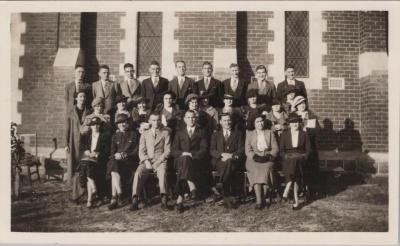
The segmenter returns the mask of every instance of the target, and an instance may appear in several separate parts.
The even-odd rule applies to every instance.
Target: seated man
[[[214,132],[211,139],[210,152],[213,159],[212,162],[214,167],[217,171],[219,179],[217,183],[221,184],[222,182],[224,201],[224,205],[228,208],[234,208],[236,204],[232,201],[231,194],[231,190],[234,179],[235,172],[240,169],[239,165],[244,156],[244,139],[243,134],[236,129],[232,129],[232,120],[230,114],[223,113],[220,117],[220,124],[222,128],[219,130]]]
[[[118,114],[116,122],[118,129],[112,137],[112,142],[111,146],[110,159],[108,163],[108,173],[111,173],[111,184],[112,198],[109,207],[110,210],[117,208],[119,199],[122,193],[127,193],[127,188],[133,173],[136,170],[138,162],[138,153],[139,137],[137,131],[129,129],[128,115],[124,114]]]
[[[150,114],[149,123],[152,127],[150,129],[143,132],[140,138],[139,153],[140,163],[135,173],[132,191],[132,204],[130,210],[133,211],[138,210],[138,197],[140,194],[147,179],[149,173],[154,171],[157,175],[159,182],[161,201],[161,207],[167,210],[166,179],[166,173],[167,161],[170,154],[170,135],[168,130],[162,128],[161,119],[160,114],[154,112]]]
[[[175,159],[175,168],[177,172],[177,178],[176,191],[178,195],[176,206],[177,212],[181,213],[184,211],[183,200],[183,196],[185,192],[185,186],[187,182],[193,200],[196,198],[196,187],[194,182],[195,176],[195,169],[198,169],[198,165],[202,165],[207,155],[207,139],[205,131],[196,125],[197,118],[195,111],[189,110],[185,112],[184,120],[186,126],[180,129],[174,137],[171,154]]]

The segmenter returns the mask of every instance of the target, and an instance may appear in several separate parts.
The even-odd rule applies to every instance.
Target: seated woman
[[[161,123],[162,123],[164,127],[166,127],[171,130],[171,134],[175,134],[174,133],[177,129],[179,124],[178,123],[181,119],[181,112],[178,105],[175,104],[176,97],[175,93],[171,91],[168,91],[163,94],[163,103],[156,106],[155,111],[159,113],[161,116]]]
[[[109,144],[108,137],[102,131],[103,122],[100,118],[95,116],[90,121],[88,125],[91,130],[81,136],[81,145],[80,145],[82,156],[78,168],[81,186],[83,189],[87,188],[87,207],[89,208],[94,207],[92,203],[94,194],[98,194],[99,198],[103,198],[105,195],[105,174],[106,164],[109,153]],[[99,190],[96,190],[98,186]]]
[[[246,162],[246,168],[251,188],[252,186],[256,195],[256,205],[255,209],[262,209],[264,205],[270,206],[271,196],[269,188],[273,186],[273,172],[274,160],[278,153],[278,146],[273,132],[265,128],[265,116],[260,114],[261,115],[256,116],[254,122],[255,130],[246,132],[245,151],[247,157]],[[269,194],[270,201],[267,204],[265,198]]]
[[[308,109],[307,100],[302,96],[297,96],[294,100],[294,104],[295,112],[301,117],[302,121],[302,126],[304,130],[308,133],[310,140],[311,152],[309,156],[307,164],[304,168],[304,189],[306,196],[307,202],[311,199],[315,192],[314,193],[313,187],[322,183],[320,179],[319,171],[319,163],[318,146],[317,142],[319,130],[320,128],[317,117],[312,111]]]
[[[283,195],[283,199],[287,200],[291,186],[293,185],[293,189],[294,199],[295,202],[292,208],[296,210],[300,209],[299,198],[298,200],[299,185],[303,180],[303,168],[307,160],[311,150],[309,137],[307,133],[301,130],[301,123],[300,125],[301,118],[295,113],[290,113],[288,119],[290,129],[284,131],[281,136],[280,143],[280,152],[283,162],[283,171],[285,175],[286,182],[286,186]]]
[[[148,123],[149,116],[151,112],[150,110],[146,108],[147,104],[147,99],[143,98],[144,97],[140,97],[135,101],[133,103],[134,107],[133,107],[131,115],[132,117],[133,125],[133,129],[137,129],[138,130],[140,134],[144,131],[150,128],[150,126]]]
[[[109,115],[108,114],[104,114],[104,98],[100,97],[98,97],[93,100],[91,105],[93,110],[91,114],[86,116],[85,119],[84,123],[81,128],[81,133],[83,134],[89,131],[90,129],[89,123],[90,123],[92,118],[94,117],[98,117],[103,123],[103,124],[102,128],[105,133],[111,134],[112,129],[110,120],[111,120]]]
[[[241,111],[242,109],[242,114],[246,122],[245,125],[246,130],[254,130],[254,121],[255,117],[264,112],[268,109],[266,104],[257,104],[258,94],[257,90],[255,89],[251,89],[246,93],[247,101],[248,105],[244,106],[242,106]]]

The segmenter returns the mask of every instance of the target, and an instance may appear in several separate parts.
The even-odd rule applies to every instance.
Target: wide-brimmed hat
[[[258,91],[255,89],[251,89],[247,91],[246,96],[247,99],[255,97],[257,98],[258,94]]]
[[[289,93],[296,93],[297,91],[295,87],[291,85],[289,85],[284,92],[284,96],[286,97]]]
[[[127,117],[129,116],[124,113],[121,113],[117,115],[115,123],[117,124],[125,122],[127,122],[129,118]]]
[[[301,117],[296,113],[290,113],[287,120],[290,123],[297,123],[301,121]]]
[[[105,102],[104,103],[104,98],[102,97],[96,97],[92,102],[91,104],[92,108],[100,104],[100,105],[104,106]]]
[[[281,105],[281,103],[278,99],[274,98],[272,101],[272,104],[270,105]]]
[[[148,99],[140,96],[138,97],[131,102],[135,105],[135,106],[140,103],[144,103],[143,102],[147,104],[148,100]]]
[[[117,95],[115,99],[115,103],[126,102],[127,102],[127,98],[128,99],[125,95]]]
[[[230,94],[224,94],[223,99],[227,99],[234,100],[234,96]]]
[[[199,98],[200,97],[196,94],[192,93],[190,94],[186,97],[185,104],[188,104],[191,100],[195,99],[198,100]]]
[[[293,105],[295,108],[300,104],[307,101],[306,100],[303,96],[296,96],[293,101]]]
[[[99,117],[93,117],[88,124],[88,126],[99,125],[101,125],[103,123]]]

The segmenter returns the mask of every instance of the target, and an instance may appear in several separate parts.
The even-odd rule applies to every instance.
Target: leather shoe
[[[136,211],[139,210],[138,201],[136,197],[133,197],[132,199],[132,203],[130,209],[128,210],[132,211]]]
[[[108,207],[109,210],[113,210],[117,208],[118,206],[118,205],[117,201],[112,201]]]
[[[184,208],[183,203],[177,203],[176,206],[176,210],[178,214],[179,212],[179,214],[184,212]]]
[[[197,190],[195,189],[191,191],[190,194],[192,200],[196,200],[197,198]]]
[[[262,204],[256,204],[255,209],[256,210],[262,210],[263,208]]]
[[[296,210],[294,211],[299,210],[301,209],[301,205],[299,203],[297,206],[293,205],[292,208],[292,210]]]

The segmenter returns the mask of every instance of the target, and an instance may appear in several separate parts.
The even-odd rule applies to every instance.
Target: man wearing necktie
[[[295,75],[294,66],[290,65],[287,65],[285,71],[285,80],[279,83],[277,87],[277,98],[281,103],[285,103],[286,99],[284,95],[290,86],[294,86],[296,90],[296,95],[300,95],[307,99],[307,93],[306,88],[304,82],[300,81],[295,78]]]
[[[232,197],[231,189],[235,179],[237,179],[237,171],[243,170],[244,142],[243,134],[236,129],[232,129],[232,119],[230,114],[223,113],[220,117],[220,124],[222,129],[215,131],[211,137],[210,152],[212,159],[213,168],[217,171],[217,187],[222,187],[222,193],[224,197],[224,205],[228,208],[236,208],[236,203]]]
[[[162,99],[163,93],[167,91],[169,82],[168,80],[160,76],[161,70],[159,63],[156,61],[152,61],[149,68],[150,77],[144,80],[143,81],[141,85],[142,93],[141,93],[143,98],[144,97],[147,101],[146,107],[151,110],[154,110],[159,103],[160,105],[163,101]]]
[[[85,103],[88,108],[90,107],[91,103],[91,98],[89,98],[91,90],[91,85],[87,83],[86,84],[84,80],[85,74],[85,68],[81,65],[76,65],[74,73],[75,81],[70,83],[66,84],[65,88],[65,92],[64,96],[66,112],[69,113],[75,104],[74,94],[81,90],[82,90],[86,91],[86,95],[87,95]]]
[[[247,90],[256,89],[258,93],[258,103],[261,104],[265,103],[267,107],[267,111],[270,111],[272,104],[273,99],[276,97],[276,92],[275,83],[271,82],[266,79],[268,73],[267,69],[264,65],[260,65],[256,67],[256,80],[252,81],[249,85]]]
[[[202,71],[204,77],[196,82],[195,81],[195,86],[197,87],[196,91],[201,95],[207,95],[209,99],[209,104],[215,108],[218,108],[223,106],[221,98],[223,97],[222,86],[221,81],[218,80],[213,77],[212,76],[213,71],[213,67],[211,63],[207,61],[206,60],[203,64]]]
[[[124,81],[120,82],[118,85],[118,94],[123,95],[128,98],[127,99],[128,108],[131,108],[133,102],[141,96],[142,91],[140,82],[134,78],[135,71],[134,66],[130,63],[126,63],[124,66],[125,77]]]
[[[161,206],[163,209],[167,209],[167,182],[166,175],[167,161],[170,155],[170,135],[168,130],[163,128],[162,127],[160,114],[153,112],[150,116],[148,121],[151,126],[149,130],[143,132],[140,138],[139,149],[139,155],[140,161],[133,180],[132,197],[132,204],[130,209],[131,211],[138,210],[138,197],[141,193],[143,188],[150,173],[155,172],[157,176],[159,183],[161,202]]]
[[[115,100],[117,93],[117,86],[114,82],[110,82],[109,79],[109,67],[106,65],[102,65],[99,69],[98,75],[99,75],[100,80],[92,84],[92,90],[93,98],[97,98],[100,97],[104,98],[105,107],[104,109],[104,113],[108,114],[112,116],[113,116],[112,110],[114,109],[115,104]]]
[[[179,60],[175,62],[175,66],[177,74],[177,76],[173,78],[170,82],[168,87],[168,91],[171,91],[175,93],[177,97],[176,98],[176,104],[179,105],[180,109],[186,109],[185,100],[188,95],[192,93],[198,94],[196,89],[194,80],[186,76],[186,66],[184,61],[183,60]]]
[[[223,94],[228,94],[233,95],[234,98],[233,103],[233,107],[238,107],[246,105],[246,96],[245,98],[246,90],[246,84],[239,76],[239,69],[238,65],[234,63],[230,65],[231,78],[224,80],[222,85],[223,87]]]

